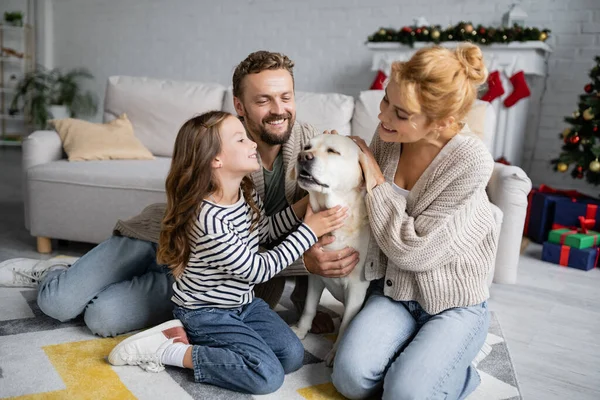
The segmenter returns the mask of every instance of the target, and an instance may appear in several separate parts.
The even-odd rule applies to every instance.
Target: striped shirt
[[[261,216],[254,230],[250,230],[254,213],[240,192],[240,200],[231,206],[222,206],[204,200],[190,235],[191,252],[188,264],[181,277],[177,279],[173,286],[174,290],[172,301],[179,306],[191,309],[206,307],[233,308],[250,303],[254,298],[253,287],[257,284],[267,281],[296,260],[318,240],[311,229],[296,217],[290,206],[271,217],[266,217],[261,199],[255,191],[253,196],[261,211]],[[259,246],[278,239],[286,233],[290,234],[279,244],[269,251],[258,253]]]

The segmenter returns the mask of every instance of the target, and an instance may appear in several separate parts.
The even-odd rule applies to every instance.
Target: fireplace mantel
[[[523,71],[527,77],[530,85],[535,84],[531,78],[546,76],[548,72],[547,63],[547,57],[552,51],[551,47],[540,41],[529,41],[527,42],[514,42],[507,44],[494,44],[480,47],[484,55],[484,59],[489,72],[498,70],[506,93],[492,102],[496,114],[494,143],[492,153],[495,158],[504,157],[513,164],[520,165],[522,160],[529,102],[530,98],[520,100],[512,107],[508,108],[503,105],[503,100],[513,91],[509,78],[517,72]],[[373,52],[372,71],[381,71],[389,76],[392,63],[396,61],[406,61],[420,48],[431,46],[434,43],[418,42],[412,47],[398,43],[383,42],[379,43],[368,43],[367,47]],[[441,46],[454,49],[460,42],[442,42]]]

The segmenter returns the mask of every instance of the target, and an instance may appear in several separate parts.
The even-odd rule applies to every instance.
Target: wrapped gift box
[[[597,247],[593,248],[583,249],[572,248],[568,246],[548,242],[544,242],[543,246],[542,257],[543,261],[551,262],[557,264],[587,271],[592,269],[597,265],[599,250]]]
[[[545,185],[540,185],[540,187],[532,189],[528,197],[528,206],[526,219],[524,229],[524,236],[528,237],[533,241],[541,244],[547,240],[549,232],[553,229],[553,225],[557,211],[557,201],[562,205],[567,205],[567,203],[584,204],[596,204],[600,205],[600,200],[590,197],[576,191],[567,191],[554,189]],[[563,218],[559,218],[559,223],[555,228],[579,226],[578,216],[574,215],[582,212],[580,206],[573,210],[568,207],[565,208],[566,213]],[[587,208],[582,214],[587,216]],[[595,230],[600,230],[598,226]],[[562,208],[558,211],[562,212]]]
[[[555,209],[554,210],[553,225],[552,229],[563,228],[582,227],[582,226],[589,229],[600,230],[600,207],[597,200],[589,199],[584,199],[576,201],[572,201],[571,199],[563,198],[561,199],[555,199],[554,204]]]
[[[581,249],[596,247],[600,245],[599,238],[600,233],[591,230],[586,232],[582,229],[574,230],[567,228],[562,229],[555,229],[550,231],[548,237],[548,242],[564,245],[574,248]]]

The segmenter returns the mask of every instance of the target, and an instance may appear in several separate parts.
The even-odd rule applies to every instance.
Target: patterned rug
[[[176,399],[229,400],[245,399],[294,400],[336,400],[343,399],[330,382],[331,370],[324,365],[323,359],[331,347],[335,336],[309,334],[303,342],[305,347],[304,367],[292,374],[287,375],[283,387],[274,394],[261,396],[246,395],[194,382],[192,372],[170,366],[162,373],[148,373],[137,367],[111,367],[105,359],[109,352],[123,337],[102,339],[91,334],[80,319],[65,323],[60,323],[44,315],[36,305],[36,291],[30,289],[0,288],[0,398],[37,399]],[[479,363],[478,368],[483,383],[468,399],[479,400],[521,399],[513,366],[496,315],[492,314],[492,320],[487,339],[493,351]],[[298,319],[289,298],[291,286],[288,286],[276,311],[290,324]],[[326,292],[321,302],[321,310],[330,313],[337,323],[343,306]]]

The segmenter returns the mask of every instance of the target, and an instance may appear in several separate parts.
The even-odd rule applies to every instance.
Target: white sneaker
[[[115,347],[108,356],[109,363],[115,366],[130,365],[138,365],[143,369],[150,372],[159,372],[165,369],[162,360],[162,356],[166,348],[170,345],[177,342],[189,344],[188,337],[180,320],[171,320],[155,327],[134,335],[124,340]]]
[[[0,286],[9,287],[36,287],[42,279],[49,271],[59,269],[65,269],[69,267],[76,258],[58,257],[52,259],[44,260],[21,258],[10,259],[0,263]]]
[[[482,347],[475,358],[472,362],[472,365],[475,367],[484,359],[490,354],[492,350],[492,346],[486,342],[485,341]]]

